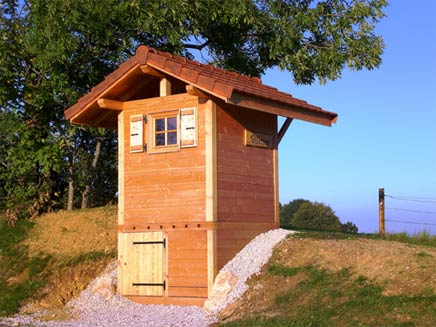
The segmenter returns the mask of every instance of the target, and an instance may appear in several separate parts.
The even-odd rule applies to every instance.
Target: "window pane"
[[[168,127],[167,125],[167,130],[176,130],[177,128],[177,118],[175,117],[169,117],[168,119],[167,117],[167,121]]]
[[[167,145],[177,144],[177,132],[169,132],[167,135]]]
[[[161,134],[156,134],[155,137],[155,146],[160,146],[165,145],[165,134],[163,133]]]
[[[165,118],[160,118],[162,119],[156,119],[155,122],[155,130],[158,131],[164,131],[165,129]]]

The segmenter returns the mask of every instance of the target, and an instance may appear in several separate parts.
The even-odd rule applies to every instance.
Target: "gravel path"
[[[228,304],[243,294],[248,287],[245,282],[251,275],[259,272],[261,268],[269,259],[275,245],[286,237],[291,232],[283,229],[277,229],[257,236],[247,246],[222,268],[222,271],[228,271],[237,276],[238,280],[234,288],[229,295],[225,303],[211,313],[206,312],[203,308],[196,306],[179,306],[143,305],[135,303],[117,295],[106,301],[102,296],[91,291],[98,279],[110,276],[116,276],[116,267],[114,262],[109,268],[105,275],[99,277],[91,283],[79,297],[67,304],[67,310],[79,318],[68,321],[49,321],[42,322],[37,319],[45,312],[32,315],[17,315],[13,317],[0,319],[0,326],[19,326],[76,327],[105,327],[109,326],[130,327],[144,326],[157,327],[177,326],[204,327],[216,322],[216,314]]]

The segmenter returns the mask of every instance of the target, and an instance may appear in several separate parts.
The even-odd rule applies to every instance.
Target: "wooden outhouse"
[[[278,227],[278,145],[293,119],[297,119],[329,126],[336,120],[336,115],[263,84],[259,78],[252,78],[179,57],[140,45],[134,55],[65,112],[67,119],[76,124],[118,129],[119,164],[118,243],[118,290],[123,295],[140,303],[173,304],[203,304],[211,289],[218,270],[259,233]],[[278,116],[287,117],[283,125],[278,129]]]

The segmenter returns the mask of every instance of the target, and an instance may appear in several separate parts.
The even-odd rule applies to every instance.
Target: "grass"
[[[415,296],[400,295],[396,296],[389,296],[383,295],[383,288],[362,276],[353,277],[347,269],[343,269],[338,272],[332,272],[312,266],[296,267],[290,268],[273,264],[268,267],[268,274],[285,277],[303,274],[304,278],[297,285],[294,289],[277,294],[274,301],[274,307],[270,308],[267,315],[259,315],[241,319],[219,325],[229,327],[278,326],[296,327],[317,326],[321,327],[334,326],[387,326],[391,327],[422,326],[435,326],[436,320],[436,294],[426,294]]]
[[[36,255],[31,258],[28,253],[27,248],[18,245],[27,235],[29,231],[33,226],[33,223],[26,221],[20,221],[13,227],[8,226],[6,221],[0,221],[0,316],[12,314],[17,312],[21,301],[33,296],[37,290],[44,286],[46,282],[44,270],[50,260],[50,256],[46,256]]]
[[[390,241],[396,241],[416,245],[423,245],[427,246],[436,247],[436,235],[431,235],[428,231],[424,231],[410,235],[405,232],[401,233],[391,234],[387,234],[382,237],[377,234],[373,234],[373,238],[379,238]]]
[[[431,235],[428,231],[424,231],[411,235],[404,232],[402,233],[388,234],[381,236],[375,233],[361,233],[357,234],[327,231],[301,230],[303,232],[299,233],[290,235],[289,237],[307,238],[326,239],[351,239],[358,238],[377,239],[389,241],[393,241],[405,243],[415,245],[421,245],[433,247],[436,247],[436,235]]]
[[[94,228],[87,239],[79,241],[84,245],[75,251],[70,251],[84,231],[76,232],[77,227],[81,227],[86,223],[90,223],[83,228],[92,227],[94,222],[100,226],[108,223],[108,215],[113,216],[111,207],[92,210],[85,210],[72,214],[68,212],[34,222],[26,220],[21,220],[13,227],[8,226],[5,220],[0,220],[0,317],[17,313],[21,306],[31,300],[37,300],[47,296],[47,289],[50,289],[49,294],[57,304],[59,298],[53,298],[54,294],[60,294],[60,296],[69,296],[95,273],[104,268],[106,262],[116,257],[116,244],[102,243],[105,238],[103,231],[109,230],[112,226],[98,229]],[[89,244],[89,239],[97,239],[101,241],[100,247],[94,248]],[[59,221],[70,223],[67,231],[63,225],[56,230]],[[72,241],[59,246],[57,243],[68,238]],[[34,247],[27,246],[29,238],[33,240]],[[60,248],[57,252],[49,253],[56,246]],[[34,246],[36,241],[41,246]],[[110,218],[111,222],[117,220]],[[88,217],[91,212],[93,217]],[[80,283],[76,278],[81,278]],[[53,286],[53,281],[57,284]]]

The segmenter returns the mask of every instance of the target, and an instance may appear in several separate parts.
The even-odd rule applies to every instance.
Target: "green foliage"
[[[342,224],[334,212],[329,206],[322,203],[312,202],[302,199],[296,199],[281,207],[280,210],[280,226],[283,228],[291,228],[317,230],[334,231],[349,233],[357,233],[358,229],[356,225],[350,222]]]
[[[290,226],[295,226],[300,228],[311,229],[316,229],[337,231],[341,229],[342,226],[338,218],[330,207],[321,203],[316,202],[312,203],[303,203],[296,212],[293,216],[290,221]]]
[[[344,224],[342,224],[341,231],[345,233],[358,233],[358,229],[356,225],[349,221]]]
[[[411,235],[405,232],[402,233],[386,234],[383,237],[378,234],[370,234],[364,235],[367,237],[373,239],[381,239],[391,241],[396,241],[416,245],[423,245],[427,246],[436,247],[436,235],[432,235],[427,231],[425,230],[421,232]]]
[[[296,199],[292,201],[291,201],[287,204],[283,206],[280,207],[280,226],[283,228],[289,228],[290,226],[290,221],[296,212],[297,212],[301,205],[305,203],[309,203],[310,201],[302,199]]]
[[[292,327],[315,326],[369,326],[433,326],[436,319],[436,312],[434,304],[436,300],[436,294],[383,296],[383,288],[365,277],[351,275],[349,270],[343,269],[337,272],[332,272],[312,266],[296,267],[287,267],[276,265],[267,271],[271,274],[289,278],[298,274],[303,277],[296,287],[284,292],[277,294],[274,303],[274,307],[269,308],[267,315],[259,315],[222,324],[220,326],[232,327],[241,326],[251,327],[256,326],[283,326]]]
[[[139,0],[124,1],[52,0],[18,1],[2,0],[0,8],[0,196],[5,204],[0,210],[8,209],[8,214],[15,221],[18,217],[32,216],[65,206],[68,186],[74,186],[78,195],[90,180],[94,196],[90,203],[96,205],[113,200],[116,188],[116,141],[114,132],[71,126],[63,117],[63,110],[73,104],[132,54],[140,43],[191,58],[200,51],[200,57],[207,58],[209,63],[252,76],[261,76],[268,68],[277,67],[289,71],[296,83],[310,84],[317,80],[323,82],[340,78],[343,68],[370,69],[380,66],[383,49],[383,39],[373,32],[377,22],[384,17],[383,10],[387,4],[385,0],[324,1],[228,0],[223,1]],[[96,172],[90,172],[96,138],[104,139],[104,148]]]
[[[14,227],[8,226],[5,220],[0,220],[0,316],[12,314],[17,312],[21,301],[33,296],[37,290],[44,286],[45,282],[44,270],[50,260],[50,256],[44,256],[36,255],[30,258],[28,254],[27,249],[19,244],[26,236],[33,224],[28,221],[18,221]],[[17,275],[22,276],[15,281]]]

